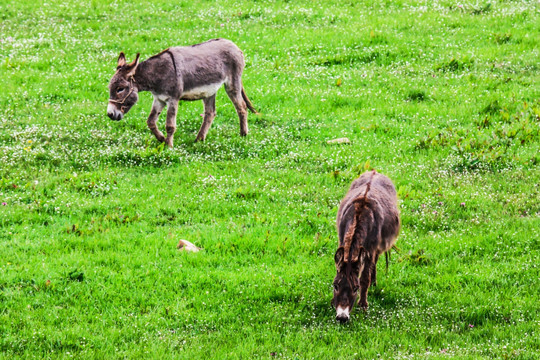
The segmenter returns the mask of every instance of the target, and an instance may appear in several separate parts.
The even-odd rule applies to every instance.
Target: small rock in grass
[[[351,142],[348,138],[344,137],[346,138],[339,138],[327,141],[327,144],[350,144]]]
[[[178,244],[177,247],[177,249],[184,251],[191,252],[197,252],[201,249],[199,248],[190,242],[186,240],[181,239]]]

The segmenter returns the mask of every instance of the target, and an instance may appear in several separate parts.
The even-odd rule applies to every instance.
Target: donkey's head
[[[136,59],[131,63],[127,65],[125,56],[122,51],[118,59],[117,70],[109,84],[110,95],[107,110],[107,115],[113,120],[121,120],[123,117],[138,100],[138,89],[134,77],[136,71],[139,64],[139,58],[140,54],[137,54]]]
[[[332,303],[337,312],[336,319],[341,322],[347,322],[350,317],[350,313],[355,305],[358,293],[360,287],[359,276],[363,268],[362,256],[364,251],[362,247],[354,251],[351,257],[346,258],[345,247],[339,247],[336,252],[335,257],[335,262],[337,273],[333,283],[334,289]]]

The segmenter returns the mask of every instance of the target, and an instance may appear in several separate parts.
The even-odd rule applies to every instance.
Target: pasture
[[[179,359],[447,359],[538,359],[540,348],[540,152],[540,7],[538,1],[315,1],[57,1],[2,0],[0,12],[0,358]],[[249,136],[240,138],[237,113],[222,88],[216,99],[217,115],[205,141],[193,143],[203,118],[201,101],[180,103],[173,150],[160,145],[145,125],[153,97],[146,92],[120,123],[107,118],[108,85],[121,50],[130,62],[139,51],[143,60],[170,46],[195,44],[218,36],[232,40],[243,50],[246,60],[243,82],[247,94],[261,115],[248,114]],[[337,237],[335,222],[338,205],[353,179],[369,168],[391,177],[398,192],[402,228],[386,274],[384,260],[379,261],[378,286],[370,289],[368,313],[355,309],[350,323],[338,324],[330,304]],[[204,249],[197,253],[178,252],[176,245],[183,238]],[[329,139],[349,137],[351,144],[326,144]],[[157,124],[164,130],[164,113]]]

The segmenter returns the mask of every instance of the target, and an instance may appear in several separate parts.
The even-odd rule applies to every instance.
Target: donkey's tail
[[[258,113],[255,109],[253,105],[247,96],[243,87],[242,85],[242,89],[241,91],[242,97],[246,104],[249,110],[253,113],[258,114]]]
[[[391,259],[391,251],[392,249],[396,251],[398,253],[400,253],[400,251],[398,247],[394,244],[389,250],[385,252],[386,264],[386,274],[387,276],[388,272],[389,263]]]

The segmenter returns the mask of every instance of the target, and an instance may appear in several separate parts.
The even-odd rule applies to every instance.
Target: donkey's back
[[[202,43],[186,46],[177,46],[168,48],[173,52],[174,55],[179,55],[183,56],[185,55],[206,57],[207,56],[221,56],[224,54],[231,54],[240,58],[243,64],[243,53],[236,44],[229,40],[221,38],[217,38],[206,41]]]
[[[241,87],[241,83],[233,84],[232,82],[240,81],[240,77],[245,66],[244,56],[242,52],[232,41],[224,39],[213,39],[197,45],[172,47],[168,49],[173,55],[178,65],[179,75],[183,84],[183,100],[199,99],[198,94],[189,95],[194,88],[214,85],[218,87],[224,84],[229,87],[237,85]]]
[[[339,238],[341,243],[346,232],[353,220],[356,214],[354,202],[365,196],[367,204],[372,214],[372,225],[379,230],[376,233],[380,235],[376,238],[370,237],[363,240],[362,246],[369,252],[375,252],[380,254],[390,249],[395,242],[399,232],[400,226],[399,212],[395,187],[391,180],[384,175],[374,171],[364,173],[352,183],[350,189],[341,203],[338,211],[337,224]]]

